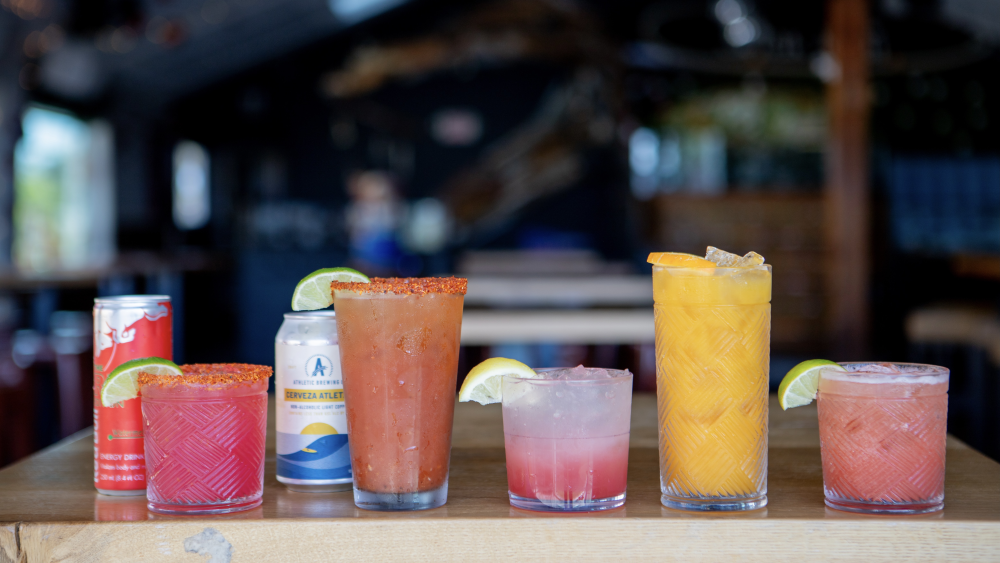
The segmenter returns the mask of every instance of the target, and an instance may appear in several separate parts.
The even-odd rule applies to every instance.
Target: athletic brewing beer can
[[[172,360],[172,309],[169,296],[160,295],[127,295],[94,299],[94,401],[95,485],[99,493],[110,495],[144,495],[146,490],[144,450],[140,399],[127,400],[107,408],[102,405],[100,395],[101,388],[108,375],[121,364],[130,360],[153,356]]]
[[[277,479],[293,491],[306,492],[346,491],[352,489],[352,475],[335,314],[332,310],[286,313],[276,338],[275,355]]]

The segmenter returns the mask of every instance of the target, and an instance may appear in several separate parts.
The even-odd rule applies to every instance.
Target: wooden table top
[[[304,494],[291,492],[276,481],[273,415],[269,421],[263,506],[243,513],[210,517],[161,516],[147,512],[144,497],[104,497],[93,491],[93,435],[89,429],[0,472],[0,563],[60,561],[206,561],[217,563],[282,560],[323,562],[341,557],[355,561],[545,560],[606,560],[609,555],[626,560],[677,561],[741,560],[782,561],[823,560],[1000,561],[1000,465],[952,438],[948,439],[945,509],[937,514],[905,517],[861,516],[830,510],[824,504],[815,406],[783,412],[771,398],[768,507],[743,514],[694,514],[666,509],[660,505],[655,396],[634,396],[627,501],[623,509],[580,515],[543,514],[512,509],[507,498],[500,405],[457,405],[448,501],[444,507],[423,512],[393,513],[363,511],[354,506],[351,493]],[[214,556],[207,558],[202,534],[216,537]]]

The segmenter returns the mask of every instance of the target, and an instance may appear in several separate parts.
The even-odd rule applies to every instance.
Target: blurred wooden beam
[[[829,117],[829,142],[826,167],[826,231],[828,250],[828,294],[830,298],[830,332],[833,357],[838,360],[867,358],[869,327],[869,260],[870,212],[868,160],[869,76],[868,42],[869,38],[869,8],[867,0],[828,0],[827,45],[830,54],[836,63],[827,83],[827,97]]]

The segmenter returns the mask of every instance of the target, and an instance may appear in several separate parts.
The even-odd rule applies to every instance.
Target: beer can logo
[[[326,356],[321,354],[310,357],[304,365],[305,372],[308,377],[329,377],[333,375],[333,362]]]

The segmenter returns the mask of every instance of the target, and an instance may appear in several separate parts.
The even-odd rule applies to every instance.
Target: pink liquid
[[[538,499],[542,501],[583,501],[616,497],[626,492],[629,434],[592,438],[530,438],[505,433],[505,440],[508,486],[511,493],[520,497]]]
[[[244,509],[260,505],[263,483],[267,403],[267,379],[249,383],[231,384],[212,388],[200,385],[145,385],[142,389],[142,410],[145,434],[145,452],[148,478],[147,494],[150,510],[179,513],[218,513]]]
[[[880,383],[862,383],[821,378],[818,405],[824,484],[827,501],[836,507],[863,511],[921,510],[939,507],[943,500],[944,483],[947,400],[947,382],[909,383],[900,378]]]

